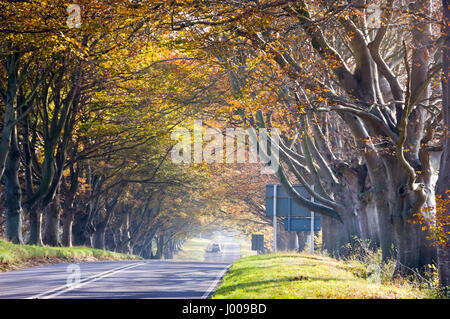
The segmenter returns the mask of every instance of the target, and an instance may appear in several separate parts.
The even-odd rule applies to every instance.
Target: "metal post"
[[[292,200],[289,196],[288,201],[288,218],[287,216],[288,224],[288,231],[291,231],[291,202]]]
[[[314,254],[314,212],[311,211],[311,230],[310,249],[310,253],[313,254]]]
[[[277,252],[277,213],[276,215],[277,209],[277,184],[274,184],[274,190],[273,197],[274,195],[273,204],[273,251],[276,252]]]
[[[310,228],[310,253],[313,254],[314,254],[314,213],[315,212],[311,211],[311,223]],[[311,196],[311,201],[314,202],[314,197]],[[312,185],[313,191],[314,189],[314,185]]]

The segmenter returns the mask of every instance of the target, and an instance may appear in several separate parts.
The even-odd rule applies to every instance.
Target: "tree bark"
[[[40,204],[38,204],[34,206],[34,207],[30,212],[29,214],[30,232],[29,244],[42,246],[43,245],[42,236],[42,208]]]
[[[308,237],[308,233],[304,231],[298,231],[297,234],[298,246],[297,250],[298,252],[302,252],[305,248]]]
[[[122,233],[120,247],[121,245],[121,252],[126,254],[130,254],[131,252],[131,237],[129,228],[130,226],[130,213],[127,207],[124,208],[127,209],[123,218],[122,225]]]
[[[163,234],[159,234],[156,241],[157,246],[157,250],[155,255],[154,258],[157,259],[161,259],[163,257],[164,243],[164,236]]]
[[[106,249],[105,240],[106,230],[114,211],[114,204],[110,206],[112,207],[108,207],[106,212],[106,216],[100,222],[96,224],[93,240],[93,244],[94,248],[98,249],[102,249],[104,250]]]
[[[72,240],[72,244],[78,246],[91,246],[90,239],[91,229],[89,221],[89,214],[85,212],[80,211],[77,215],[73,217],[72,236],[73,236]]]
[[[45,223],[44,242],[46,245],[53,246],[62,246],[59,238],[60,222],[60,208],[59,199],[55,198],[45,209]]]
[[[97,226],[95,233],[94,232],[94,237],[93,244],[94,248],[99,249],[105,250],[105,239],[106,229],[106,225],[102,225],[98,227]]]
[[[18,146],[16,129],[14,127],[11,138],[11,145],[6,164],[6,170],[4,174],[5,187],[4,191],[5,195],[6,225],[6,234],[9,241],[19,244],[23,244],[22,229],[22,223],[23,213],[21,205],[21,190],[18,175],[20,160],[20,154]]]
[[[65,208],[62,217],[63,224],[62,241],[62,245],[68,247],[72,247],[73,238],[72,233],[73,223],[74,219],[75,209],[71,207],[72,208]]]
[[[8,78],[6,91],[2,92],[4,97],[5,107],[3,122],[2,134],[0,142],[0,178],[3,176],[7,159],[11,144],[11,137],[14,126],[14,122],[16,118],[17,95],[18,83],[18,72],[20,56],[18,53],[12,53],[7,56],[5,65],[7,77]]]
[[[153,257],[153,248],[152,244],[153,240],[153,235],[149,236],[145,239],[143,244],[141,248],[140,255],[142,257],[145,259],[152,259]]]
[[[431,241],[426,239],[429,233],[421,230],[421,225],[413,223],[415,213],[421,213],[414,209],[417,198],[415,192],[411,191],[407,189],[407,182],[408,176],[397,161],[394,158],[391,163],[387,165],[390,168],[387,170],[388,174],[389,198],[388,199],[393,223],[397,252],[397,262],[394,275],[408,276],[413,274],[418,271],[423,271],[425,266],[436,262],[436,248],[431,245]],[[434,192],[428,195],[428,200],[434,200]]]
[[[448,185],[450,178],[450,134],[449,130],[450,126],[450,97],[449,90],[450,58],[450,0],[442,0],[443,12],[443,33],[445,37],[443,47],[442,57],[443,61],[442,83],[443,99],[444,140],[443,151],[438,179],[436,187],[436,195],[446,202],[445,210],[443,214],[447,219],[450,212],[450,195]],[[450,228],[447,224],[444,229],[447,235],[447,241],[438,247],[438,262],[439,284],[440,287],[445,289],[447,294],[450,283],[450,244],[448,241],[448,235],[450,232]]]
[[[277,238],[277,249],[280,251],[291,251],[296,249],[297,243],[296,233],[292,231],[285,231],[282,222],[278,221]]]

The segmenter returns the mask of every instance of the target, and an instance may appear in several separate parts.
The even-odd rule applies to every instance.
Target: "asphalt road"
[[[240,243],[236,241],[233,236],[218,236],[215,242],[216,242],[221,244],[222,250],[219,252],[211,253],[213,252],[206,252],[204,258],[205,262],[228,263],[232,263],[240,258]]]
[[[198,298],[208,298],[214,291],[227,268],[228,264],[217,263],[157,261],[150,261],[87,262],[76,264],[58,264],[24,269],[0,274],[0,298],[94,298],[187,298],[191,299]]]
[[[59,264],[35,267],[0,274],[0,299],[9,298],[49,299],[65,298],[76,299],[80,298],[87,299],[134,298],[132,299],[150,298],[193,299],[210,297],[217,287],[229,266],[240,257],[240,245],[233,237],[221,236],[215,241],[221,243],[222,249],[221,253],[205,253],[205,262],[173,261],[162,261],[156,260],[134,261],[88,262],[73,264]]]

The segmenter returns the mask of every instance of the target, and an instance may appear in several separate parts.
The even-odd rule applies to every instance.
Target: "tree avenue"
[[[59,246],[83,245],[141,255],[146,258],[171,258],[187,238],[206,229],[221,227],[268,234],[270,223],[264,215],[264,184],[278,182],[296,203],[322,216],[322,250],[336,257],[348,257],[348,248],[366,239],[374,250],[381,249],[383,261],[396,260],[394,277],[423,273],[428,265],[437,263],[441,287],[449,286],[448,145],[449,5],[447,0],[301,1],[297,0],[223,1],[78,1],[80,15],[65,1],[0,1],[1,106],[0,175],[2,179],[3,207],[0,216],[5,237],[12,242]],[[271,143],[256,145],[263,159],[277,169],[270,175],[261,174],[259,163],[173,163],[170,154],[177,142],[172,132],[182,127],[195,135],[195,121],[201,120],[226,140],[227,129],[268,129]],[[311,196],[309,200],[296,191],[293,184],[302,184]],[[69,15],[75,13],[77,25],[72,25]]]

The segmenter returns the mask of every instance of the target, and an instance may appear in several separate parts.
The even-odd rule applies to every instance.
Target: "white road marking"
[[[39,294],[26,299],[36,299],[40,298],[47,299],[53,298],[71,290],[76,289],[88,284],[96,281],[100,279],[105,278],[123,271],[145,264],[146,263],[140,263],[118,267],[98,274],[96,274],[81,281],[79,284],[72,286],[63,285]]]
[[[218,283],[222,278],[225,274],[227,270],[231,267],[232,264],[229,264],[225,269],[224,268],[218,276],[217,276],[215,281],[211,284],[207,290],[203,295],[201,298],[201,299],[205,299],[211,294],[212,290],[216,287]]]

